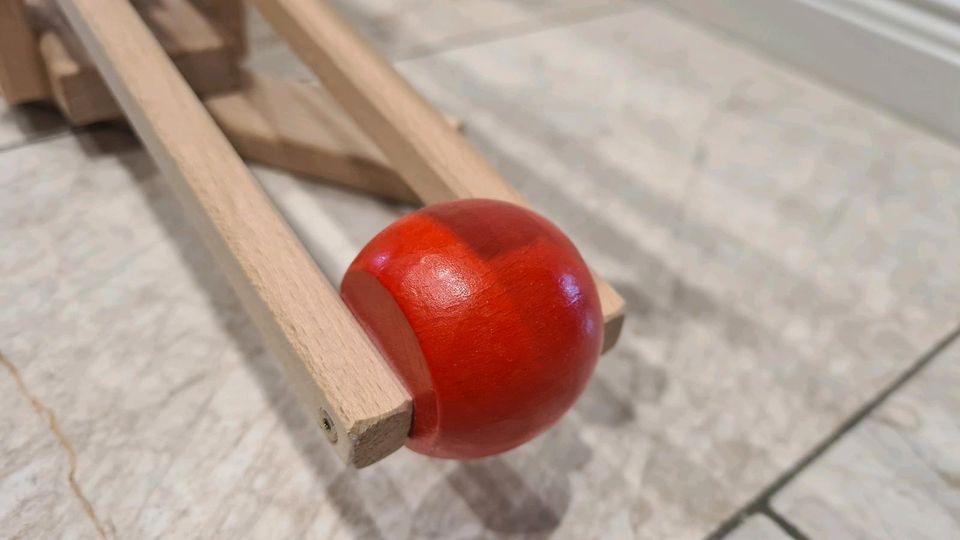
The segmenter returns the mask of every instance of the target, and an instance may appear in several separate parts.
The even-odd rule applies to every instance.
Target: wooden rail
[[[299,397],[327,433],[342,457],[358,467],[372,463],[402,446],[411,425],[411,404],[408,394],[287,225],[129,2],[113,0],[58,0],[62,8],[128,118],[175,191],[187,215],[204,238],[263,335],[272,353],[281,360]]]

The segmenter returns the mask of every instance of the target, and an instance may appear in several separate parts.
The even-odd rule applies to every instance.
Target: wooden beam
[[[0,93],[10,105],[46,99],[50,95],[46,77],[40,57],[35,36],[28,22],[25,10],[24,0],[0,0]]]
[[[204,98],[204,104],[224,133],[243,158],[361,191],[391,200],[417,205],[422,203],[393,169],[380,151],[333,99],[319,84],[242,71],[242,84],[238,89]],[[444,119],[459,131],[463,126],[458,119],[446,115]]]
[[[380,151],[359,129],[322,87],[301,82],[244,72],[241,87],[235,91],[211,96],[203,100],[207,109],[242,157],[297,173],[307,175],[386,198],[412,204],[420,204],[419,200],[387,162]]]
[[[247,53],[248,47],[246,36],[246,7],[242,0],[194,0],[221,29],[224,33],[231,47],[240,58]]]
[[[152,0],[135,3],[143,20],[196,93],[205,95],[229,90],[238,87],[239,79],[235,56],[223,37],[204,15],[189,0]],[[41,0],[34,3],[35,23],[40,33],[40,50],[45,63],[54,101],[72,124],[79,125],[122,117],[122,112],[71,28],[64,20],[60,11],[48,0]]]
[[[530,206],[480,155],[463,137],[449,126],[437,111],[322,0],[251,0],[264,17],[313,71],[335,98],[382,151],[416,194],[427,204],[465,198],[490,198]],[[594,274],[605,318],[605,348],[611,347],[619,336],[625,311],[624,299],[608,284]]]
[[[341,456],[357,466],[364,466],[387,455],[403,444],[411,423],[411,404],[408,394],[287,225],[136,12],[125,0],[58,0],[65,14],[148,150],[172,186],[185,211],[217,259],[276,357],[281,359],[290,380],[310,414],[322,424]]]

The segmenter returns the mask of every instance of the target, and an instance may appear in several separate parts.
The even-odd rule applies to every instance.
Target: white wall
[[[669,0],[668,5],[744,39],[835,84],[891,109],[960,143],[960,0]]]

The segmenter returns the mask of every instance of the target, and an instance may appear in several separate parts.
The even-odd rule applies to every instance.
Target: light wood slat
[[[305,83],[245,72],[243,84],[237,91],[215,95],[204,99],[204,105],[242,157],[296,173],[308,175],[390,199],[418,205],[420,200],[404,183],[402,179],[388,164],[380,151],[356,126],[322,87]]]
[[[391,200],[417,205],[422,203],[388,163],[382,153],[346,114],[323,87],[317,84],[244,71],[242,85],[234,91],[206,97],[202,102],[242,157],[294,173],[307,175]],[[462,121],[446,115],[445,120],[458,131],[462,129]]]
[[[135,7],[152,33],[189,83],[194,92],[204,95],[226,91],[238,86],[239,79],[234,54],[221,34],[201,12],[189,0],[152,0],[135,3]],[[40,50],[50,82],[53,98],[67,119],[74,125],[83,125],[100,121],[121,118],[122,112],[69,26],[51,0],[33,0],[31,5],[36,25],[40,33]]]
[[[248,46],[246,32],[246,9],[242,0],[193,0],[193,2],[203,9],[208,15],[216,21],[228,40],[237,55],[242,56],[247,53]]]
[[[129,3],[109,0],[62,0],[60,5],[143,141],[173,187],[188,214],[223,267],[275,355],[282,360],[289,377],[306,407],[321,422],[325,410],[333,424],[336,449],[345,460],[361,467],[385,456],[403,444],[410,424],[411,403],[404,389],[261,189]]]
[[[24,0],[0,0],[0,93],[5,101],[12,105],[45,99],[49,94],[47,81],[40,58],[35,37],[29,25],[25,11]]]
[[[363,130],[374,141],[416,194],[427,204],[466,198],[491,198],[531,206],[485,160],[465,139],[445,122],[441,114],[424,99],[381,57],[375,52],[324,2],[312,0],[253,0],[254,4],[279,34],[283,36]],[[625,309],[623,298],[607,283],[594,273],[605,321],[604,351],[614,345],[621,331]]]

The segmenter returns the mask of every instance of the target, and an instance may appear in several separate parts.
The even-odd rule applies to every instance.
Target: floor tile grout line
[[[785,534],[794,540],[810,540],[810,538],[805,534],[795,525],[782,515],[767,504],[766,503],[759,513],[763,514],[776,524]]]
[[[854,428],[872,412],[885,402],[889,397],[911,380],[960,337],[960,324],[939,340],[916,361],[870,400],[865,403],[813,448],[757,495],[706,536],[707,540],[721,539],[731,532],[747,518],[754,514],[763,512],[764,508],[769,508],[770,499],[832,446],[836,442]]]
[[[574,9],[568,11],[492,29],[488,31],[480,31],[453,38],[444,43],[414,47],[403,53],[390,57],[390,63],[398,63],[426,58],[433,56],[530,35],[633,12],[641,9],[656,2],[630,0],[632,1],[613,2],[599,6]]]

